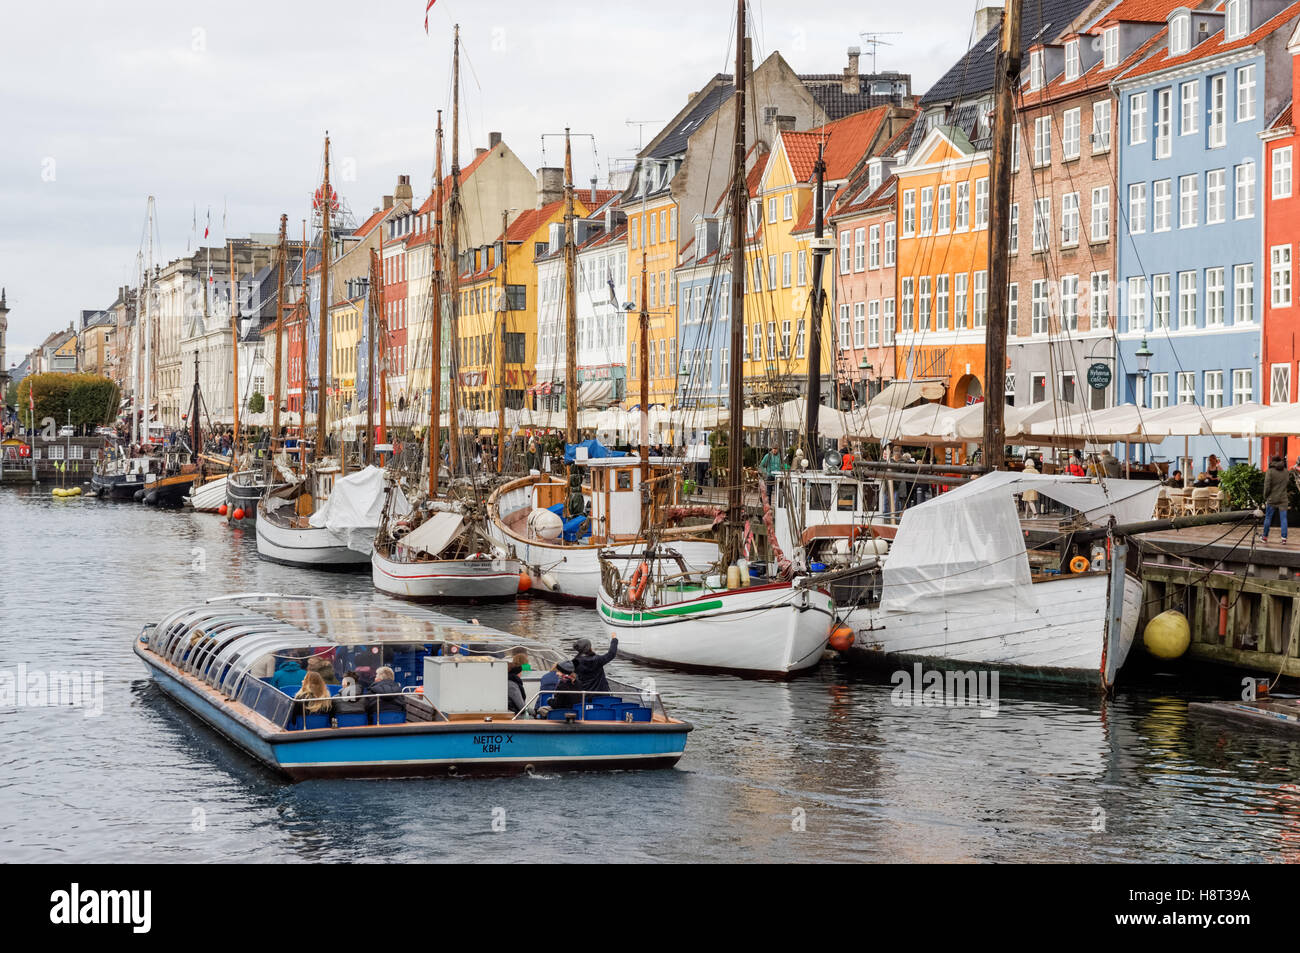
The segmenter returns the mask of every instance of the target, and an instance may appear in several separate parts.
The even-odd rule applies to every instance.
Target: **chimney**
[[[486,153],[489,149],[482,147],[475,147],[475,157],[477,158],[481,156]]]
[[[598,199],[597,192],[597,176],[592,176],[590,180],[590,200],[592,204],[596,203]]]
[[[501,132],[489,132],[489,149],[492,149],[501,143]]]
[[[410,184],[410,179],[409,175],[399,175],[397,185],[393,197],[396,201],[405,201],[409,206],[413,199],[413,191]]]
[[[538,191],[538,208],[541,208],[555,201],[562,199],[564,195],[564,172],[562,168],[550,167],[544,167],[537,170],[536,174]]]
[[[775,120],[778,132],[795,131],[796,123],[796,117],[789,115],[776,115]]]
[[[394,204],[394,195],[385,195],[383,198],[383,209],[386,211],[392,208]]]
[[[1003,13],[1003,7],[999,5],[991,5],[978,8],[975,14],[974,35],[976,43],[991,30],[1000,24]]]
[[[847,48],[848,64],[843,72],[842,91],[848,95],[860,95],[860,79],[859,68],[860,48],[855,46]]]

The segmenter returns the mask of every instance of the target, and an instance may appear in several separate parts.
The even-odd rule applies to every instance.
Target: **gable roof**
[[[1246,36],[1230,41],[1224,39],[1224,29],[1219,30],[1178,56],[1170,56],[1168,44],[1164,42],[1149,56],[1132,67],[1117,79],[1122,82],[1156,73],[1251,46],[1268,35],[1287,25],[1300,14],[1300,1],[1289,5]],[[1156,36],[1162,38],[1167,36],[1167,27]]]

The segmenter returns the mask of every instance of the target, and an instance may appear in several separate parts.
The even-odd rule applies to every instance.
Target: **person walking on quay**
[[[1267,543],[1274,512],[1280,513],[1281,543],[1286,545],[1288,528],[1287,511],[1289,504],[1289,476],[1286,472],[1284,458],[1275,454],[1270,459],[1268,468],[1265,473],[1264,490],[1265,513],[1263,529],[1258,541]]]
[[[1037,518],[1039,514],[1039,492],[1031,488],[1024,490],[1021,494],[1021,500],[1027,517]],[[1032,457],[1027,457],[1023,469],[1023,474],[1027,476],[1034,476],[1040,474]]]

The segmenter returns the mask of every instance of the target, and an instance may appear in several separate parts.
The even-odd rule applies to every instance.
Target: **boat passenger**
[[[1121,468],[1119,460],[1116,458],[1109,448],[1103,450],[1100,456],[1100,462],[1104,476],[1108,478],[1119,478],[1121,475]]]
[[[1024,506],[1026,517],[1037,518],[1039,514],[1039,494],[1037,490],[1031,488],[1024,490],[1021,494],[1021,500]],[[1028,457],[1023,468],[1023,474],[1030,476],[1039,475],[1033,457]]]
[[[1175,487],[1182,487],[1183,483],[1183,475],[1181,470],[1175,469],[1170,475],[1167,481],[1166,480],[1167,485]]]
[[[309,672],[314,672],[320,675],[326,684],[338,684],[338,677],[332,660],[324,655],[314,654],[308,659],[307,668]]]
[[[539,718],[544,718],[551,709],[569,709],[579,701],[573,663],[567,659],[557,663],[553,669],[542,676],[539,697],[551,693],[546,705],[539,705],[535,712]]]
[[[367,713],[368,705],[362,694],[362,689],[359,684],[357,673],[350,669],[343,676],[339,693],[333,698],[333,710],[335,714],[350,714]]]
[[[328,715],[332,709],[332,699],[324,680],[316,672],[307,672],[301,687],[295,696],[290,708],[289,723],[299,719],[305,720],[306,715],[321,714]]]
[[[519,712],[524,709],[527,697],[521,674],[528,657],[522,653],[516,655],[511,659],[508,669],[508,709],[512,712]]]
[[[375,672],[375,680],[366,690],[366,701],[369,709],[375,716],[377,722],[379,712],[397,710],[405,712],[405,703],[402,697],[402,686],[396,681],[393,669],[387,666],[382,666]]]
[[[307,673],[301,662],[301,656],[297,654],[297,650],[291,650],[286,655],[278,658],[275,671],[271,678],[271,683],[274,687],[282,689],[296,687],[302,684]]]
[[[616,657],[618,644],[617,636],[611,636],[609,650],[603,655],[595,655],[590,640],[584,638],[578,640],[575,644],[576,655],[573,661],[576,677],[578,690],[583,692],[606,693],[610,691],[603,667]]]

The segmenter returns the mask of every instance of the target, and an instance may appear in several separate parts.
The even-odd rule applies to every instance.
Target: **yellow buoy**
[[[1182,613],[1175,610],[1169,610],[1159,614],[1149,621],[1143,632],[1143,643],[1148,652],[1161,659],[1175,659],[1181,657],[1186,651],[1190,643],[1190,627],[1187,619]]]

